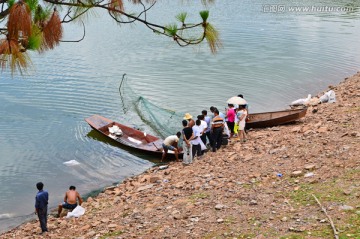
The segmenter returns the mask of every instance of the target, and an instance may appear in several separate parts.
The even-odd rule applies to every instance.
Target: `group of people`
[[[183,129],[174,135],[169,136],[163,141],[162,148],[163,146],[162,162],[166,157],[169,150],[173,151],[177,161],[179,161],[179,142],[181,138],[183,141],[182,145],[183,159],[183,163],[187,165],[192,163],[194,156],[201,157],[208,148],[215,152],[223,145],[224,139],[228,141],[236,136],[236,139],[242,142],[246,142],[246,135],[245,131],[246,121],[248,117],[248,105],[240,105],[228,104],[228,107],[225,109],[225,113],[220,112],[216,107],[212,106],[209,108],[213,115],[211,116],[207,115],[207,110],[203,110],[200,115],[198,115],[195,121],[190,113],[185,113],[182,123]],[[243,98],[241,94],[237,96]]]
[[[41,230],[41,234],[46,233],[48,230],[47,225],[48,205],[49,195],[47,191],[43,189],[44,185],[41,181],[36,184],[37,189],[39,190],[35,198],[35,214],[37,214],[39,219]],[[82,204],[82,199],[80,195],[76,190],[76,186],[70,186],[68,191],[65,194],[64,198],[64,202],[60,203],[58,207],[58,215],[56,216],[60,217],[63,208],[70,210],[74,210],[77,206]]]

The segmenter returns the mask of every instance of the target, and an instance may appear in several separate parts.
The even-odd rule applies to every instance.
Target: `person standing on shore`
[[[209,141],[210,146],[212,145],[213,141],[210,133],[211,129],[211,120],[210,116],[207,115],[207,110],[203,110],[202,113],[203,116],[204,114],[204,119],[207,124],[207,127],[205,131],[205,134]],[[205,144],[206,146],[206,141]]]
[[[237,114],[238,120],[239,118],[238,125],[239,125],[238,130],[238,140],[245,142],[246,140],[245,125],[246,127],[246,119],[248,115],[245,105],[239,105],[239,109]]]
[[[206,131],[208,127],[208,125],[206,121],[204,119],[204,115],[200,114],[202,115],[198,115],[197,117],[201,122],[200,129],[201,127],[201,137],[200,135],[201,141],[202,141],[204,146],[206,147]],[[203,155],[205,151],[206,150],[202,150],[201,153]]]
[[[193,127],[195,125],[195,121],[192,119],[192,115],[189,113],[187,113],[185,114],[183,119],[188,120],[189,123],[188,124],[189,127]]]
[[[223,118],[219,116],[219,112],[218,109],[215,108],[213,114],[214,112],[214,117],[212,121],[211,129],[213,140],[212,151],[215,152],[216,152],[216,150],[220,149],[220,148],[222,144],[222,134],[224,127],[224,120]]]
[[[68,191],[65,193],[64,202],[58,205],[58,217],[60,217],[61,213],[63,208],[70,210],[72,210],[76,208],[78,204],[81,205],[82,203],[82,198],[81,198],[79,193],[76,191],[76,187],[74,186],[70,186]]]
[[[184,165],[188,165],[192,163],[193,159],[192,152],[192,146],[191,141],[194,137],[193,131],[191,127],[188,126],[188,122],[187,120],[183,120],[182,122],[183,128],[182,134],[183,138],[183,163]]]
[[[234,106],[233,104],[228,104],[228,108],[226,110],[226,116],[227,120],[226,122],[230,132],[230,134],[229,138],[232,138],[234,134],[235,115],[235,111]]]
[[[196,154],[198,158],[202,155],[201,148],[201,135],[202,129],[201,124],[201,120],[197,119],[196,121],[196,125],[192,127],[192,129],[194,133],[194,137],[192,141],[191,140],[192,146],[192,155],[194,159],[195,155]]]
[[[47,216],[48,200],[49,196],[47,191],[43,190],[44,185],[42,182],[38,182],[36,185],[37,189],[39,190],[35,198],[35,214],[37,214],[39,219],[40,225],[42,231],[41,234],[45,233],[48,231],[47,226]]]
[[[249,112],[249,107],[248,103],[244,105],[247,112],[248,114]],[[239,94],[238,97],[243,98],[244,98],[242,94]],[[240,105],[239,104],[239,106],[240,106]]]

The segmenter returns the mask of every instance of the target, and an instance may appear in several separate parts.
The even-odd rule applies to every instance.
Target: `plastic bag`
[[[229,138],[230,136],[230,131],[226,123],[224,125],[224,131],[223,129],[224,134],[226,134]]]
[[[332,103],[336,102],[336,96],[334,91],[332,90],[331,90],[327,92],[319,98],[320,103],[325,103],[327,102]]]
[[[200,142],[201,149],[202,151],[207,149],[205,144],[201,141]]]
[[[327,93],[329,97],[329,103],[335,103],[336,101],[336,96],[334,91],[332,90],[328,91]]]
[[[77,217],[77,218],[83,215],[84,215],[85,211],[85,208],[84,208],[79,205],[75,208],[74,208],[72,212],[68,212],[66,218]]]
[[[311,98],[311,94],[308,94],[308,97],[304,99],[299,99],[292,102],[291,103],[290,105],[293,106],[298,106],[307,104],[310,100]]]

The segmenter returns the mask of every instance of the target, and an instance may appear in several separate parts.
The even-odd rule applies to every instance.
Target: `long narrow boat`
[[[155,136],[147,134],[139,130],[132,128],[111,120],[99,115],[94,115],[84,120],[94,129],[110,139],[122,145],[148,155],[158,156],[160,159],[163,151],[162,144],[163,140]],[[175,153],[169,150],[168,155],[169,158],[175,158]],[[179,153],[179,158],[182,158],[182,152]]]
[[[295,109],[279,111],[269,112],[259,113],[249,114],[249,119],[246,123],[246,127],[247,129],[254,128],[263,128],[276,126],[284,124],[293,122],[305,116],[307,111],[307,108],[304,108],[300,109]]]

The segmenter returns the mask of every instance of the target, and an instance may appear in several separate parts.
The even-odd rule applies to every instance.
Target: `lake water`
[[[113,145],[90,128],[83,119],[97,113],[154,134],[156,130],[140,120],[138,113],[131,108],[128,100],[122,101],[119,94],[119,86],[123,73],[127,74],[127,84],[135,94],[160,107],[180,112],[189,112],[194,116],[213,105],[221,109],[225,107],[225,100],[242,92],[250,104],[251,112],[269,111],[283,109],[292,101],[321,91],[359,70],[360,58],[360,24],[358,6],[352,1],[317,1],[316,6],[347,6],[356,11],[320,12],[295,12],[289,8],[295,6],[313,6],[312,1],[295,1],[245,0],[241,1],[229,0],[224,4],[221,0],[210,6],[210,21],[219,29],[223,43],[223,49],[216,55],[212,55],[206,45],[184,48],[180,48],[169,39],[154,34],[139,24],[119,27],[110,21],[104,13],[87,22],[86,39],[79,43],[62,43],[56,50],[40,55],[32,53],[34,68],[24,77],[12,76],[5,71],[1,73],[0,90],[0,232],[33,217],[34,199],[36,192],[35,184],[42,180],[50,194],[50,207],[56,207],[69,185],[76,185],[79,191],[83,194],[120,181],[129,176],[140,173],[153,165],[156,159],[145,158]],[[162,0],[147,17],[158,22],[174,22],[172,16],[188,8],[192,14],[204,8],[199,5],[191,5],[186,1],[181,5]],[[81,37],[83,31],[74,26],[67,26],[64,40],[75,40]],[[69,166],[62,163],[75,159],[81,165]]]

